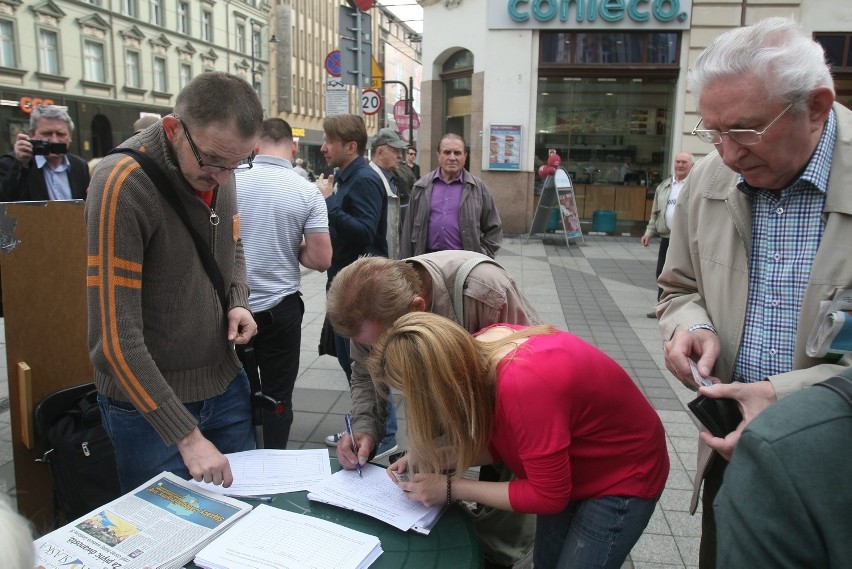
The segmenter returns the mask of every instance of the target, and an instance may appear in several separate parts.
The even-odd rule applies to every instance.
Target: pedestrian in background
[[[262,393],[284,404],[284,413],[280,415],[271,410],[263,409],[263,448],[286,450],[294,415],[292,396],[299,369],[301,338],[304,304],[300,293],[301,282],[300,265],[321,272],[330,267],[332,251],[325,200],[317,187],[298,174],[292,167],[294,144],[291,126],[279,117],[264,120],[259,139],[258,150],[251,169],[238,172],[236,179],[237,201],[240,217],[240,236],[243,244],[250,295],[249,306],[258,325],[258,333],[247,346],[237,346],[246,369],[254,365],[253,373],[259,373]],[[245,357],[248,351],[254,358]]]
[[[641,238],[642,247],[648,247],[651,237],[660,236],[660,242],[655,277],[658,278],[663,268],[669,243],[670,230],[674,213],[674,207],[694,162],[694,156],[687,152],[681,152],[675,156],[673,176],[663,181],[656,189],[649,221],[645,233]],[[654,310],[647,314],[647,318],[657,318]],[[658,287],[657,300],[659,300],[663,290]]]

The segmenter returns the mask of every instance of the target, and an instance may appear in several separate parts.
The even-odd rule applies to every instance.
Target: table
[[[412,531],[404,532],[376,519],[359,513],[318,502],[308,500],[306,491],[275,495],[271,505],[285,510],[326,520],[380,538],[383,553],[369,569],[481,569],[483,565],[482,551],[470,519],[457,504],[447,509],[429,535],[425,536]],[[333,473],[340,469],[335,457],[331,461]],[[244,500],[254,506],[261,502]],[[196,567],[193,563],[186,567]]]

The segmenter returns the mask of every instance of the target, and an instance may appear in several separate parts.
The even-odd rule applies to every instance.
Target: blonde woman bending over
[[[473,336],[449,319],[425,312],[413,312],[399,318],[374,345],[368,364],[374,383],[391,387],[404,396],[411,453],[389,467],[389,473],[410,499],[433,505],[462,499],[512,511],[537,514],[534,562],[536,569],[619,568],[645,528],[664,487],[669,468],[663,427],[656,413],[629,376],[615,361],[593,346],[568,333],[546,326],[492,325]],[[458,476],[472,466],[504,462],[519,479],[509,482],[486,482]],[[410,481],[398,481],[395,475],[407,472]]]

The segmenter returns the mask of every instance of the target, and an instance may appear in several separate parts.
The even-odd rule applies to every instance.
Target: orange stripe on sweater
[[[125,279],[116,276],[116,269],[128,264],[137,265],[141,272],[141,265],[120,260],[115,255],[115,234],[118,203],[122,187],[129,175],[141,166],[130,156],[120,160],[110,173],[106,182],[99,215],[98,244],[102,266],[101,270],[103,287],[99,296],[101,313],[102,343],[105,357],[116,374],[131,402],[142,414],[154,411],[159,407],[142,385],[139,379],[134,373],[122,352],[118,332],[117,315],[116,288],[124,285],[120,281]]]

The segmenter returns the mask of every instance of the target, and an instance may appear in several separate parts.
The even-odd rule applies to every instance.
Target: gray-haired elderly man
[[[35,107],[30,116],[29,134],[18,133],[12,152],[0,157],[0,202],[85,199],[90,180],[88,165],[82,158],[67,152],[72,140],[74,124],[67,112],[61,107],[53,105]]]
[[[852,288],[852,256],[848,245],[852,239],[852,111],[835,102],[834,83],[821,46],[793,20],[773,17],[751,26],[733,29],[714,40],[696,59],[688,75],[688,88],[696,98],[701,119],[692,133],[716,149],[694,166],[676,206],[666,264],[658,281],[663,291],[657,311],[665,344],[666,367],[688,388],[698,389],[688,362],[694,360],[701,375],[713,376],[714,386],[699,388],[705,397],[737,399],[745,420],[724,439],[701,432],[695,492],[704,483],[700,568],[715,567],[716,536],[712,502],[723,481],[724,472],[745,426],[768,405],[802,387],[816,383],[852,365],[852,353],[835,362],[825,357],[809,357],[806,351],[808,336],[817,324],[821,304]]]
[[[388,258],[399,258],[399,235],[401,219],[401,210],[400,189],[394,179],[394,174],[402,162],[402,150],[408,146],[394,131],[388,128],[381,128],[371,141],[372,158],[370,165],[381,177],[388,199],[388,221],[387,226]]]

